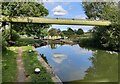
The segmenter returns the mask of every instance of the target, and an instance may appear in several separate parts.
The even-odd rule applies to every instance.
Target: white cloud
[[[58,16],[62,16],[67,14],[68,13],[65,9],[64,10],[62,6],[59,5],[52,10],[54,15]]]
[[[58,63],[59,64],[64,60],[68,57],[67,56],[63,54],[59,53],[54,53],[52,58],[54,62]]]

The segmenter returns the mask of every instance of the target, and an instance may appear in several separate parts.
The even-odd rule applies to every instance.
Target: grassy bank
[[[2,82],[12,82],[16,81],[17,65],[16,67],[17,64],[16,63],[16,57],[17,55],[16,48],[12,47],[9,47],[8,50],[2,52]]]
[[[37,83],[41,83],[39,82],[44,83],[46,84],[47,83],[53,84],[52,80],[49,73],[47,73],[46,69],[42,66],[37,57],[37,55],[35,51],[33,51],[32,46],[26,46],[22,47],[24,51],[23,54],[23,59],[24,65],[26,72],[26,76],[28,77],[27,82],[32,82],[36,84]],[[35,74],[34,72],[35,68],[38,68],[36,67],[40,68],[41,71],[40,74]],[[32,52],[29,52],[29,50],[32,50]]]
[[[40,83],[44,84],[48,83],[53,84],[53,82],[50,75],[46,70],[41,64],[38,59],[37,56],[36,52],[34,51],[33,50],[32,46],[22,46],[23,52],[23,61],[25,70],[26,74],[25,72],[27,78],[26,82],[31,82],[32,84],[35,83],[33,84]],[[2,77],[2,82],[16,82],[17,74],[17,69],[16,58],[18,54],[17,49],[19,48],[15,47],[8,47],[6,51],[3,51],[2,56],[2,74],[3,72]],[[34,72],[35,68],[40,68],[41,71],[40,74],[35,74]],[[29,50],[32,50],[32,52],[29,52]]]

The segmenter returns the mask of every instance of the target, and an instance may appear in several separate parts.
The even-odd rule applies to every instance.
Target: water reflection
[[[55,53],[51,56],[54,56],[52,58],[54,62],[59,63],[60,63],[67,58],[67,56],[63,54],[59,53]]]
[[[57,47],[57,45],[53,43],[50,44],[51,49],[56,49]]]
[[[81,81],[94,81],[99,82],[97,81],[102,82],[107,82],[111,81],[114,82],[118,81],[118,56],[114,53],[115,54],[106,53],[105,51],[99,50],[99,51],[94,53],[92,58],[91,56],[90,58],[88,59],[92,61],[92,65],[94,66],[89,67],[86,71],[86,76],[85,74],[84,80]]]
[[[114,82],[118,81],[118,53],[114,52],[111,53],[110,51],[100,50],[98,50],[90,48],[82,48],[78,45],[62,45],[62,46],[58,44],[56,45],[55,43],[56,48],[52,49],[53,48],[49,47],[50,45],[45,46],[37,48],[36,50],[40,53],[45,55],[48,62],[52,67],[55,72],[60,78],[63,82],[73,81],[75,82],[79,81],[86,82]]]
[[[48,65],[48,61],[45,55],[44,54],[40,54],[41,56]]]
[[[49,42],[49,46],[51,49],[55,49],[59,46],[57,45],[58,43],[59,45],[60,46],[65,45],[61,42],[59,42],[55,41],[57,42],[51,41]]]

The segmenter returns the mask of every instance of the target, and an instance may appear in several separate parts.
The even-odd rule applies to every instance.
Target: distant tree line
[[[48,31],[48,34],[51,36],[59,36],[64,37],[64,36],[68,37],[76,35],[80,35],[84,34],[84,31],[80,28],[77,30],[73,30],[73,29],[68,27],[68,29],[66,30],[61,31],[60,29],[52,28]]]

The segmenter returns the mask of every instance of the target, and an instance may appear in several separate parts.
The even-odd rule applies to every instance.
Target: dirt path
[[[16,60],[17,62],[17,82],[25,82],[25,77],[26,79],[25,75],[25,71],[22,58],[22,52],[23,52],[21,47],[19,48],[18,49],[18,55]]]

